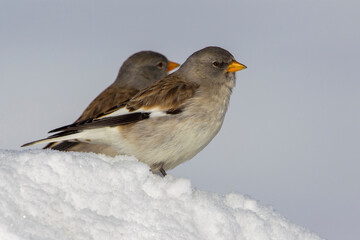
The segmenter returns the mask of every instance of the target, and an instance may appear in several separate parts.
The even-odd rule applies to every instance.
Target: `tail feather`
[[[25,147],[37,144],[43,143],[47,143],[52,142],[69,140],[70,141],[76,139],[76,138],[81,136],[81,132],[80,132],[76,130],[68,130],[70,131],[66,131],[58,133],[48,137],[48,138],[43,139],[30,142],[23,145],[20,147]]]

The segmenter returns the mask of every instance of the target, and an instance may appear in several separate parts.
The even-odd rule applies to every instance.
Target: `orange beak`
[[[180,66],[178,63],[173,62],[169,61],[168,63],[167,72],[168,72]]]
[[[231,64],[228,67],[227,72],[234,72],[242,70],[248,67],[246,67],[246,66],[234,60],[233,60]]]

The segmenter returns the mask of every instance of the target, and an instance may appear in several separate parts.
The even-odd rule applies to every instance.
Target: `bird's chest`
[[[189,106],[188,110],[184,115],[184,121],[179,121],[181,132],[180,134],[184,136],[190,143],[188,144],[193,144],[194,147],[199,146],[206,144],[217,134],[221,127],[228,107],[229,98],[214,96],[210,99],[210,98],[198,100],[196,105]]]
[[[230,95],[231,91],[225,88],[226,89],[219,89],[210,94],[206,94],[206,96],[201,95],[196,97],[193,102],[189,104],[188,110],[184,115],[194,119],[194,121],[197,121],[200,125],[204,124],[209,126],[216,125],[220,121],[222,122],[228,107]]]

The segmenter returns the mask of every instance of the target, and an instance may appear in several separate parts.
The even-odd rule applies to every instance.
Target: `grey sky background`
[[[209,45],[220,46],[230,51],[238,61],[248,66],[246,70],[237,73],[237,83],[223,127],[217,137],[200,153],[193,159],[170,172],[173,176],[190,178],[195,188],[224,194],[234,192],[249,195],[263,204],[272,206],[285,217],[328,239],[357,239],[360,235],[360,162],[360,80],[358,76],[360,61],[360,1],[307,0],[301,1],[230,1],[77,1],[20,1],[0,0],[0,108],[2,112],[0,123],[0,149],[20,149],[20,144],[47,136],[47,131],[74,121],[91,101],[105,88],[114,81],[120,66],[127,57],[140,50],[153,50],[164,54],[171,60],[181,63],[193,52]]]

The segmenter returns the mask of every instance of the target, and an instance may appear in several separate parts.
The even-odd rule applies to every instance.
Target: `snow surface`
[[[188,240],[213,239],[237,239],[256,240],[277,239],[281,240],[320,239],[318,236],[301,227],[291,223],[268,206],[263,206],[249,197],[233,193],[222,196],[192,188],[189,179],[175,179],[169,175],[163,178],[150,172],[148,167],[131,157],[119,156],[114,158],[88,153],[67,153],[48,150],[27,150],[23,151],[0,151],[0,240],[25,239],[130,239],[142,239],[171,240],[184,239]]]

